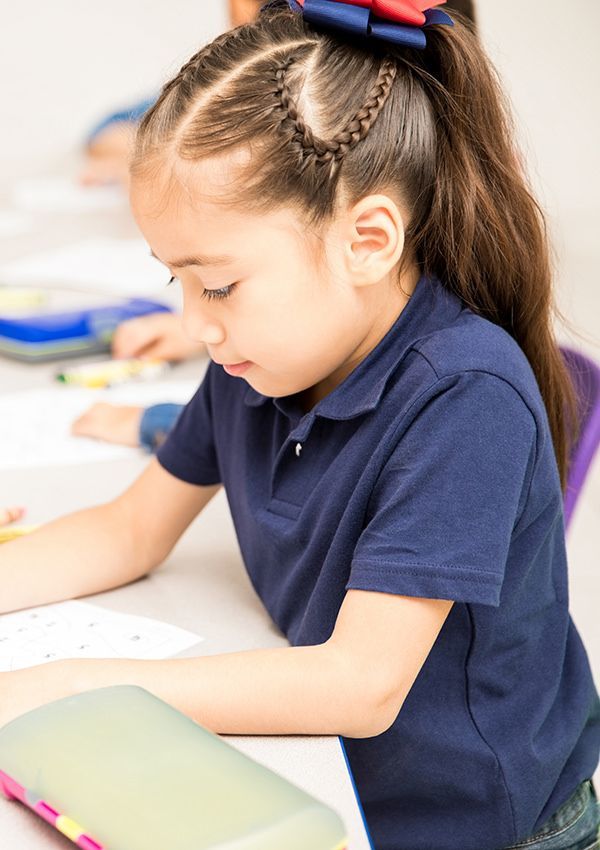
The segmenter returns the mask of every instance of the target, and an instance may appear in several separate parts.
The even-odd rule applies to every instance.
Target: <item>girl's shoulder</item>
[[[433,377],[438,380],[457,378],[463,374],[475,378],[480,373],[482,381],[487,383],[485,376],[492,376],[511,386],[535,415],[544,408],[535,376],[526,356],[514,338],[502,328],[464,307],[454,321],[446,326],[437,328],[423,337],[414,341],[412,348],[426,360],[434,373]]]

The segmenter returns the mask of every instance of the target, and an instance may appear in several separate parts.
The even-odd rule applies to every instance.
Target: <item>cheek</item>
[[[334,358],[339,347],[339,337],[347,335],[347,324],[335,309],[335,305],[323,303],[313,295],[305,298],[298,297],[286,303],[282,300],[266,309],[255,321],[246,326],[247,344],[253,348],[257,362],[272,370],[290,374],[300,371],[318,369]]]

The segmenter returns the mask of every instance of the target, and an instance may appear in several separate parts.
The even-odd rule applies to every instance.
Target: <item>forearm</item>
[[[373,737],[386,731],[394,722],[452,607],[452,601],[406,597],[351,589],[344,599],[331,638],[321,645],[257,650],[204,657],[158,661],[114,660],[71,660],[0,675],[0,725],[42,703],[96,688],[121,684],[140,685],[216,732],[235,734],[336,734],[352,737]]]
[[[368,699],[369,689],[328,644],[318,646],[277,648],[203,657],[157,661],[117,660],[80,660],[61,662],[21,672],[30,678],[38,671],[41,678],[46,679],[43,690],[48,700],[99,687],[120,684],[134,684],[145,688],[215,732],[226,734],[308,734],[321,735],[338,734],[354,737],[366,737],[381,732],[381,706]]]
[[[0,547],[0,614],[29,607],[91,594],[124,584],[146,573],[150,565],[143,564],[134,544],[134,537],[124,516],[120,516],[112,503],[72,514],[47,524],[30,534]]]

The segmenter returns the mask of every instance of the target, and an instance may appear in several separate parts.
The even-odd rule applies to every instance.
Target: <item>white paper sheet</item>
[[[23,234],[31,230],[33,223],[32,217],[21,212],[10,209],[0,209],[0,237],[4,239]]]
[[[85,602],[69,601],[7,614],[0,615],[0,673],[69,658],[110,658],[163,659],[177,654],[204,640],[201,636],[162,622],[147,618],[115,612]]]
[[[30,212],[41,213],[81,213],[115,209],[127,205],[127,194],[121,185],[85,186],[78,183],[75,178],[64,176],[53,176],[49,175],[23,179],[17,182],[13,190],[13,200],[17,207]]]
[[[164,402],[187,403],[200,383],[201,377],[196,381],[132,383],[103,390],[76,388],[58,384],[54,387],[4,394],[0,398],[0,469],[96,462],[134,456],[143,450],[109,444],[87,438],[71,436],[70,431],[72,422],[96,401],[146,406]]]
[[[0,266],[0,282],[8,285],[27,284],[39,287],[48,286],[116,293],[123,296],[135,295],[160,296],[164,300],[169,274],[167,269],[150,255],[150,250],[144,239],[122,239],[104,237],[86,239],[55,250],[36,253]]]

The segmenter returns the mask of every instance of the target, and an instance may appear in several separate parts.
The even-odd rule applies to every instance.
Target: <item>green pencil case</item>
[[[90,691],[49,704],[26,714],[0,729],[0,787],[7,798],[19,800],[73,841],[82,850],[299,850],[343,850],[348,846],[342,821],[332,810],[265,767],[257,763],[144,689],[131,686],[116,686]]]

